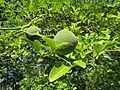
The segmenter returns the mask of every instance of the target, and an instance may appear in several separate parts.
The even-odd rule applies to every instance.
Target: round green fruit
[[[33,41],[36,40],[40,40],[40,37],[35,34],[40,33],[40,29],[38,27],[34,26],[29,26],[31,27],[27,28],[26,32],[26,36],[29,40]]]
[[[56,34],[56,35],[54,39],[58,45],[63,43],[65,42],[69,42],[68,43],[64,45],[64,43],[62,46],[62,47],[56,49],[56,53],[59,55],[65,55],[70,53],[74,50],[78,43],[78,42],[75,35],[73,35],[75,34],[70,31],[66,30],[62,30],[60,31]]]

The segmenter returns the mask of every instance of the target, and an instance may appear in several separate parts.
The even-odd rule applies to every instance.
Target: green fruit
[[[66,30],[62,30],[60,31],[59,31],[56,35],[54,39],[58,45],[60,44],[64,44],[60,46],[62,47],[60,47],[56,49],[56,53],[59,55],[65,55],[70,53],[74,50],[78,43],[78,42],[75,35],[73,35],[75,34],[70,31]],[[68,42],[65,44],[63,43]]]
[[[38,35],[40,31],[41,30],[37,27],[35,26],[31,26],[26,30],[26,34],[27,33],[30,35]]]
[[[26,32],[26,36],[29,40],[33,41],[36,40],[40,40],[40,38],[37,34],[41,31],[40,30],[38,27],[34,26],[29,26],[31,27],[27,28]]]

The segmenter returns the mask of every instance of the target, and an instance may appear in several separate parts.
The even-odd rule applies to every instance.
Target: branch
[[[56,54],[57,57],[63,60],[71,66],[73,65],[68,61],[60,56]]]
[[[20,30],[22,28],[18,27],[20,28],[0,28],[0,30]]]
[[[0,30],[22,30],[27,27],[29,27],[32,23],[33,21],[37,19],[37,17],[33,19],[32,18],[31,22],[28,23],[28,24],[21,26],[17,26],[17,28],[13,27],[14,28],[1,28],[0,26]]]
[[[110,51],[115,52],[113,51],[117,52],[120,52],[120,50],[107,50],[105,51]]]

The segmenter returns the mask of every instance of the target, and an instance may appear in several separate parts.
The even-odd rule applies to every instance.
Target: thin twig
[[[22,28],[20,27],[18,28],[0,28],[0,30],[20,30]]]
[[[70,63],[70,62],[58,55],[55,55],[58,57],[63,60],[71,66],[73,65]]]
[[[111,52],[116,51],[114,52],[120,51],[120,50],[105,50],[108,51],[113,51]]]
[[[1,26],[0,30],[22,30],[27,27],[29,27],[32,23],[33,21],[37,19],[37,17],[33,19],[32,18],[31,22],[28,23],[28,24],[21,26],[16,27],[18,28],[12,27],[14,28],[2,28]]]

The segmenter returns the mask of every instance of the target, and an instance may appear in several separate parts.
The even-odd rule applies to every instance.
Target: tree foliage
[[[0,85],[1,85],[0,89],[2,90],[6,89],[7,90],[52,90],[118,90],[120,87],[120,34],[119,30],[120,24],[120,1],[118,0],[58,0],[0,0],[0,74]],[[55,53],[54,50],[57,47],[53,38],[59,30],[68,30],[74,33],[78,41],[78,44],[74,51],[69,54],[60,56]],[[35,31],[29,32],[30,27],[35,26],[39,31]],[[58,46],[61,46],[67,43],[65,42]]]

